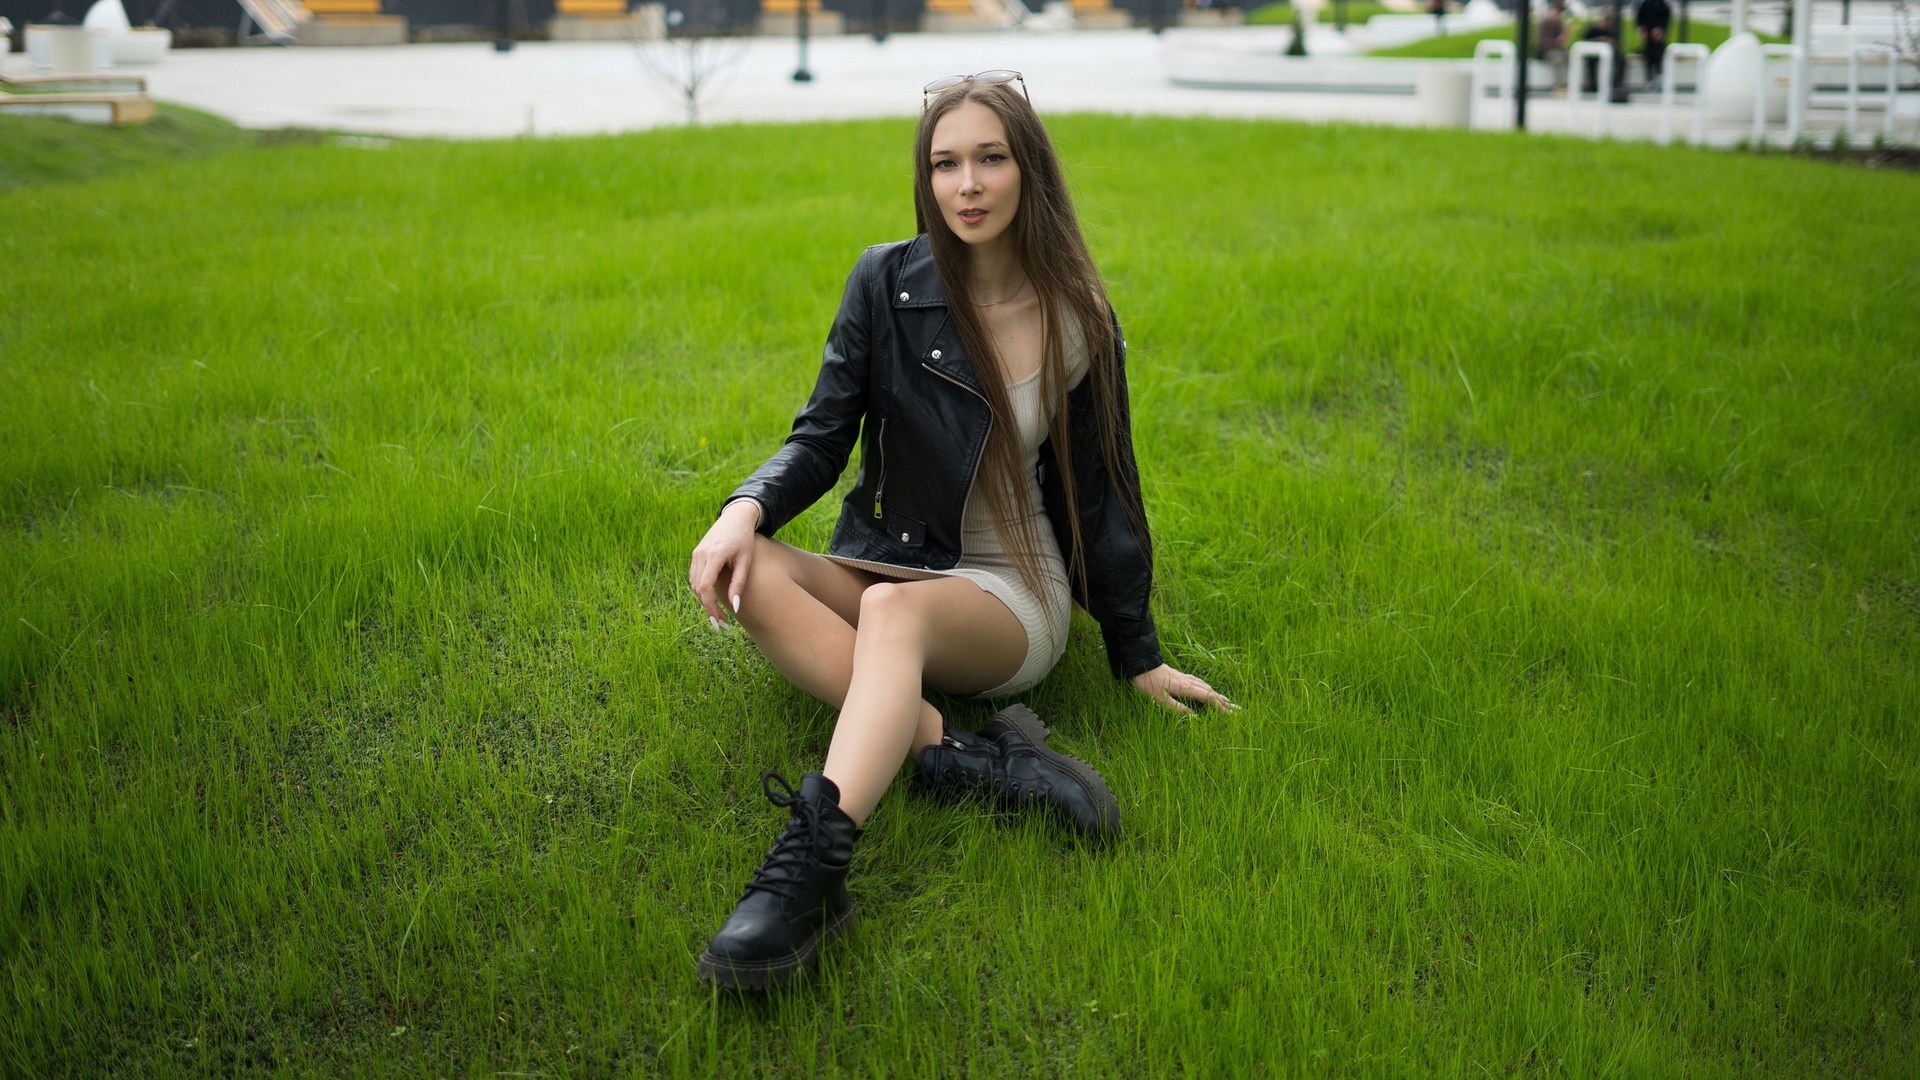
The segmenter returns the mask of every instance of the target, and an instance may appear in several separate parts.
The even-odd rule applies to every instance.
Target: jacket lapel
[[[946,300],[927,236],[921,234],[910,242],[890,288],[890,302],[896,313],[896,321],[903,331],[903,342],[911,351],[911,361],[934,369],[977,393],[980,388],[947,311]],[[922,317],[899,318],[911,310]]]

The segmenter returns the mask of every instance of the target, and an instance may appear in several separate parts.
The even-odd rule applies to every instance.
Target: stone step
[[[147,122],[156,115],[154,99],[143,93],[34,93],[21,95],[0,95],[0,112],[16,115],[39,115],[58,116],[84,123],[119,125]]]

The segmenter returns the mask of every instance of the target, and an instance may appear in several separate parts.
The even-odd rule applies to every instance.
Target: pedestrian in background
[[[1671,22],[1671,9],[1666,0],[1641,0],[1636,12],[1635,24],[1641,33],[1648,89],[1656,92],[1662,88],[1664,51],[1666,47],[1668,30]]]
[[[1603,10],[1586,26],[1582,34],[1582,40],[1602,42],[1613,46],[1612,85],[1613,92],[1616,97],[1623,87],[1624,63],[1612,12]],[[1599,62],[1597,58],[1589,57],[1583,62],[1581,93],[1598,93]]]
[[[1553,0],[1541,22],[1536,43],[1536,57],[1548,63],[1552,72],[1552,89],[1557,92],[1565,89],[1567,82],[1569,27],[1565,0]]]

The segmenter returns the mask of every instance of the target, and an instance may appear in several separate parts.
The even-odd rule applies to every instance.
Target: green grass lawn
[[[1481,40],[1515,40],[1515,29],[1511,25],[1470,31],[1425,39],[1398,46],[1371,50],[1367,56],[1447,59],[1464,59],[1473,57],[1476,43]],[[1690,25],[1687,40],[1713,49],[1724,43],[1730,35],[1730,28],[1723,24],[1706,23],[1695,20]],[[1629,18],[1625,46],[1629,53],[1639,53],[1643,47],[1642,37]],[[1583,22],[1575,22],[1570,40],[1578,41],[1587,24]],[[1778,43],[1785,38],[1754,31],[1761,42]],[[1671,29],[1672,41],[1680,41],[1677,17]],[[1534,33],[1538,34],[1538,24],[1534,23]]]
[[[807,986],[744,1003],[707,992],[692,963],[778,829],[759,775],[819,766],[833,716],[781,682],[741,636],[712,632],[685,588],[685,557],[731,485],[775,448],[807,392],[845,273],[863,246],[910,232],[906,122],[706,129],[575,140],[265,145],[0,193],[0,966],[0,1073],[58,1074],[951,1075],[1911,1075],[1919,1060],[1920,458],[1920,179],[1792,159],[1533,137],[1244,122],[1061,117],[1054,126],[1131,345],[1135,424],[1159,559],[1157,609],[1169,656],[1244,703],[1237,716],[1174,719],[1112,680],[1084,615],[1063,666],[1027,699],[1119,792],[1128,835],[1114,851],[1083,850],[1050,827],[892,792],[868,825],[852,883],[864,920]],[[0,162],[45,142],[45,122],[0,119]],[[825,502],[784,535],[818,549],[832,522]]]

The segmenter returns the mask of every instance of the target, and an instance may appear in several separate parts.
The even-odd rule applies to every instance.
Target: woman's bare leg
[[[940,740],[942,715],[921,697],[923,684],[956,693],[975,693],[999,684],[1016,672],[1027,650],[1024,630],[1003,603],[962,578],[897,584],[764,537],[757,540],[753,566],[736,616],[774,666],[799,689],[841,710],[824,771],[842,790],[841,808],[859,822],[869,813],[909,752]]]
[[[752,570],[736,616],[776,669],[800,690],[837,709],[843,706],[852,679],[854,647],[862,593],[883,578],[764,537],[757,537]],[[939,741],[944,718],[932,704],[923,700],[911,750]],[[721,595],[731,595],[730,581],[721,583]]]
[[[862,592],[881,578],[765,537],[756,537],[751,570],[736,617],[777,670],[799,689],[835,708],[842,706],[852,673],[855,630]],[[722,595],[733,594],[729,583]]]
[[[840,808],[857,822],[865,821],[910,750],[938,739],[917,738],[924,684],[955,693],[976,693],[1003,683],[1018,670],[1028,650],[1025,631],[1005,604],[966,579],[945,578],[937,580],[875,584],[863,592],[851,682],[833,735],[823,773],[841,789]]]

